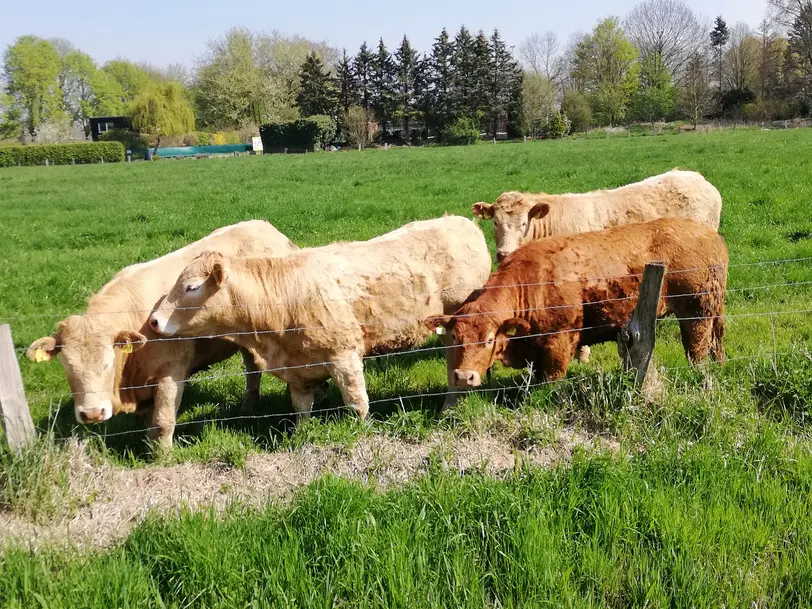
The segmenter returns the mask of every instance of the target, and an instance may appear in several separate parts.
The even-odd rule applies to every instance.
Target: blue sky
[[[125,2],[82,0],[39,0],[31,3],[18,0],[9,0],[0,23],[0,48],[4,49],[18,36],[25,34],[66,38],[101,63],[119,56],[163,66],[172,63],[183,63],[191,67],[204,50],[206,40],[216,37],[232,26],[245,26],[255,30],[276,29],[318,40],[326,39],[335,46],[354,52],[363,41],[376,42],[381,35],[391,49],[406,33],[417,48],[427,51],[433,39],[445,25],[451,32],[463,24],[473,30],[499,28],[510,45],[518,45],[530,32],[554,30],[564,42],[573,32],[590,30],[598,19],[608,15],[624,16],[639,0],[579,0],[568,2],[540,2],[536,0],[502,0],[498,2],[475,0],[412,0],[408,2],[366,2],[361,0],[280,2],[273,0],[220,0],[215,2],[203,0],[132,0]],[[764,15],[766,0],[687,0],[694,10],[709,17],[721,13],[730,24],[743,20],[755,28]]]

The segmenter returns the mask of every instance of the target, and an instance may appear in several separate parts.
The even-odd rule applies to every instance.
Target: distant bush
[[[571,127],[571,123],[564,113],[560,112],[557,112],[549,116],[546,123],[542,128],[542,137],[549,139],[560,139],[569,134]]]
[[[285,149],[296,150],[313,150],[326,147],[336,135],[336,123],[331,117],[319,115],[287,122],[266,124],[260,127],[260,135],[262,139],[264,149],[268,151]]]
[[[584,95],[575,91],[568,91],[563,97],[561,105],[561,112],[565,114],[571,120],[571,132],[583,132],[588,130],[592,123],[592,112],[588,102]]]
[[[475,143],[479,138],[480,130],[476,123],[471,119],[467,118],[460,118],[444,129],[442,133],[442,138],[445,143],[453,145],[469,145]]]
[[[98,140],[106,142],[120,142],[129,150],[142,150],[147,148],[149,144],[146,138],[139,133],[133,131],[122,129],[112,129],[100,135]]]
[[[46,161],[50,164],[61,165],[97,163],[102,162],[123,162],[125,158],[125,147],[120,141],[109,142],[42,145],[34,145],[14,147],[0,147],[0,167],[45,165]]]

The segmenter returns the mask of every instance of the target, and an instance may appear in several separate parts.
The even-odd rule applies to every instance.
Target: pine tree
[[[372,68],[372,108],[378,121],[381,125],[381,130],[385,133],[388,122],[392,119],[392,105],[394,70],[393,60],[382,39],[380,39],[377,52],[374,57]]]
[[[473,86],[470,110],[470,115],[476,119],[478,125],[482,125],[491,115],[493,58],[488,40],[483,31],[480,30],[474,40],[473,47]]]
[[[730,37],[730,33],[726,23],[721,16],[717,16],[714,28],[711,32],[710,36],[711,46],[715,52],[717,60],[717,66],[719,89],[719,93],[721,94],[723,87],[724,61],[724,49]]]
[[[521,124],[520,110],[523,106],[523,88],[522,84],[523,74],[520,66],[513,56],[497,29],[495,29],[489,43],[491,54],[490,63],[490,94],[488,108],[492,137],[496,137],[500,117],[506,116],[509,124],[516,128]]]
[[[360,48],[359,52],[354,59],[353,65],[357,86],[360,104],[365,110],[369,110],[372,106],[372,90],[374,54],[370,51],[365,41]]]
[[[454,47],[445,28],[433,44],[431,56],[428,62],[428,72],[427,95],[431,109],[428,119],[436,130],[440,132],[453,122],[453,76],[454,66],[453,61]]]
[[[358,99],[358,86],[353,68],[352,61],[344,48],[342,57],[337,63],[335,67],[336,79],[335,83],[338,96],[338,103],[339,107],[344,114],[348,113],[349,108],[357,103]]]
[[[411,121],[421,119],[421,103],[425,88],[424,62],[410,44],[405,35],[401,44],[395,53],[394,60],[394,70],[395,80],[394,85],[393,106],[394,116],[402,121],[404,139],[409,140]]]
[[[461,118],[476,119],[470,109],[475,106],[476,86],[476,67],[474,50],[475,40],[464,25],[456,35],[453,45],[452,64],[452,84],[451,107],[453,120]]]
[[[300,91],[297,97],[297,103],[303,116],[322,115],[335,116],[338,103],[338,96],[333,81],[321,60],[315,53],[311,52],[307,57],[300,71]]]

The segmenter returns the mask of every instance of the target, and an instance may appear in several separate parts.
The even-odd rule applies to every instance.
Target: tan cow
[[[434,315],[451,312],[485,281],[492,265],[484,236],[476,224],[466,218],[449,216],[438,219],[411,223],[398,230],[365,242],[340,243],[318,248],[300,250],[283,257],[230,257],[217,252],[202,255],[184,270],[158,310],[150,316],[154,330],[169,336],[194,336],[225,332],[239,333],[231,339],[251,353],[261,367],[289,384],[294,411],[303,415],[311,411],[315,385],[331,376],[340,390],[345,404],[365,418],[369,403],[363,372],[363,357],[369,353],[394,350],[418,344],[428,335],[423,320]]]
[[[683,344],[688,360],[694,363],[710,355],[723,362],[724,304],[729,253],[722,237],[712,229],[691,219],[661,219],[650,222],[621,226],[603,231],[545,239],[526,244],[508,257],[483,287],[455,315],[429,320],[428,324],[442,326],[452,341],[452,385],[460,389],[476,388],[495,361],[518,369],[530,363],[542,381],[563,378],[578,346],[614,341],[635,308],[642,274],[648,261],[663,261],[667,266],[657,316],[677,315]]]
[[[224,227],[181,249],[149,262],[132,265],[121,270],[91,298],[84,314],[71,316],[58,323],[56,333],[33,342],[26,355],[34,362],[49,361],[59,353],[73,395],[76,420],[84,424],[105,421],[116,412],[134,412],[137,405],[153,401],[152,425],[151,435],[164,447],[171,447],[176,413],[183,393],[184,383],[195,372],[234,355],[238,349],[233,343],[221,340],[169,341],[147,342],[159,337],[152,332],[147,324],[150,313],[169,290],[184,267],[200,253],[214,248],[232,255],[260,253],[267,255],[285,254],[298,248],[268,222],[255,220]],[[249,409],[258,398],[260,374],[248,374],[243,407]],[[256,370],[252,358],[243,352],[244,365],[250,370]]]
[[[499,197],[494,204],[480,203],[473,204],[473,213],[481,219],[493,219],[498,262],[528,241],[554,236],[603,230],[617,225],[644,222],[660,218],[692,218],[718,231],[723,200],[718,190],[699,173],[687,171],[674,170],[621,188],[584,193],[555,195],[506,192]]]

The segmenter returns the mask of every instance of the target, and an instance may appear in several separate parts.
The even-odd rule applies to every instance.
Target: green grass
[[[550,444],[549,430],[528,424],[533,413],[615,439],[621,448],[614,457],[586,452],[550,470],[523,468],[501,482],[478,474],[458,477],[437,464],[423,481],[384,493],[336,480],[323,480],[305,489],[292,505],[253,512],[239,506],[222,520],[199,514],[145,522],[121,547],[102,553],[7,550],[0,558],[0,606],[214,606],[353,606],[794,607],[812,604],[810,520],[812,366],[810,314],[739,317],[744,314],[810,309],[811,284],[750,291],[749,287],[812,281],[811,262],[756,266],[734,265],[812,256],[812,130],[799,129],[517,144],[95,166],[0,170],[0,317],[9,319],[18,349],[49,332],[64,314],[83,310],[85,300],[121,267],[161,255],[226,224],[252,218],[266,218],[301,246],[373,237],[413,220],[453,213],[469,216],[472,202],[495,199],[503,190],[579,191],[619,186],[676,167],[701,171],[724,195],[721,231],[729,245],[731,262],[725,366],[687,368],[674,321],[658,325],[656,362],[665,368],[666,397],[648,405],[618,370],[617,350],[609,344],[594,349],[592,363],[573,365],[567,383],[521,392],[521,372],[495,368],[493,385],[507,390],[468,398],[448,413],[436,414],[443,397],[376,403],[369,423],[331,411],[294,430],[281,418],[227,421],[237,413],[244,384],[236,357],[205,374],[232,376],[188,384],[175,447],[166,462],[194,460],[241,468],[253,451],[298,450],[310,444],[352,444],[371,433],[419,443],[432,435],[472,436],[500,428],[511,429],[516,450]],[[80,509],[85,498],[72,496],[64,475],[68,455],[59,443],[43,442],[20,460],[0,451],[0,507],[39,521]],[[37,428],[62,437],[142,429],[136,417],[121,415],[100,427],[76,429],[61,365],[20,363]],[[372,401],[445,390],[445,368],[439,352],[369,360],[365,372]],[[139,434],[97,440],[96,457],[128,467],[150,467],[152,460]],[[288,413],[282,382],[265,377],[259,415]],[[332,384],[318,397],[317,408],[340,407],[340,396]],[[746,359],[775,351],[792,355]],[[492,247],[492,228],[483,226]]]

